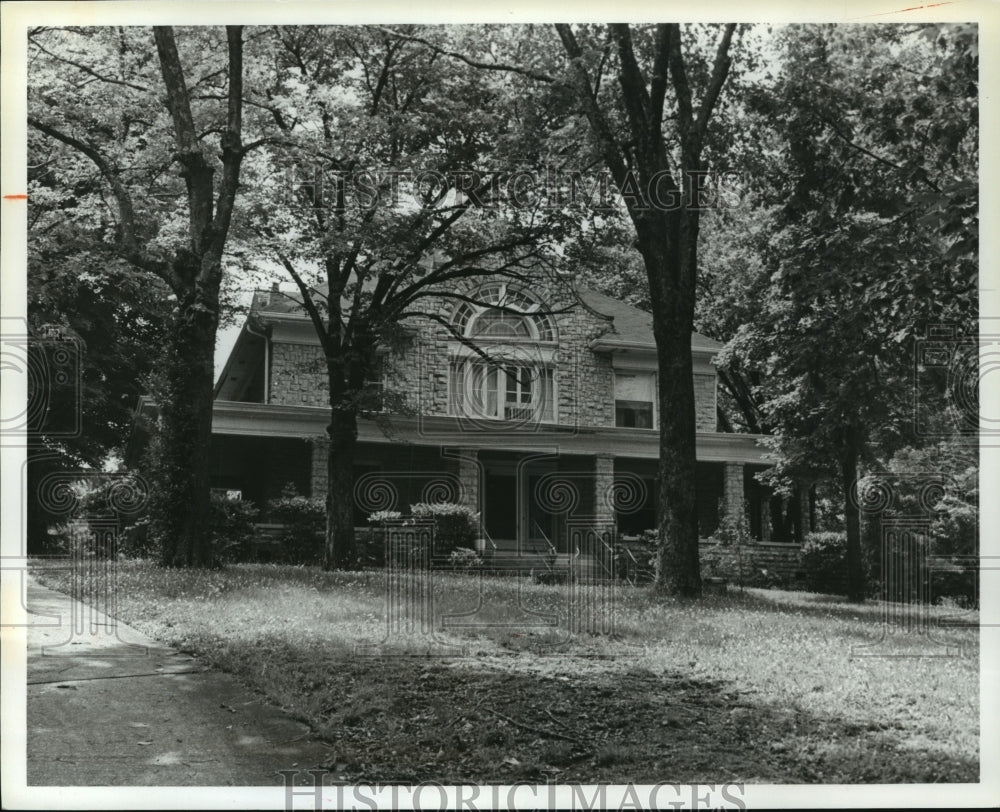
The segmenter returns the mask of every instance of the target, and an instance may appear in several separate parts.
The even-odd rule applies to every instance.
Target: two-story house
[[[381,376],[370,385],[401,397],[409,407],[399,412],[374,414],[360,420],[354,500],[358,527],[376,510],[403,510],[420,501],[460,501],[480,510],[483,535],[501,550],[536,550],[548,540],[559,548],[567,518],[579,515],[617,524],[623,534],[655,527],[658,407],[655,347],[650,314],[589,289],[574,288],[570,297],[497,280],[478,281],[465,300],[443,299],[433,305],[451,328],[424,317],[408,318],[406,346],[380,354]],[[289,481],[303,494],[323,495],[326,489],[328,390],[319,342],[305,313],[289,296],[275,289],[255,293],[251,310],[216,386],[213,422],[213,485],[260,503],[277,496]],[[722,511],[738,512],[748,500],[753,534],[768,539],[767,495],[752,475],[767,464],[757,436],[717,431],[717,376],[712,361],[721,344],[697,333],[692,335],[697,421],[697,486],[700,534],[707,537],[716,529]]]

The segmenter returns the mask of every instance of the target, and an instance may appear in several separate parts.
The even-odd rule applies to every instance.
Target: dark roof
[[[632,344],[655,347],[651,314],[643,310],[589,288],[579,287],[577,292],[582,303],[592,311],[612,319],[611,332],[605,337]],[[254,296],[252,309],[274,313],[304,313],[297,301],[298,294],[289,295],[278,291],[258,290]],[[692,335],[692,349],[706,351],[717,351],[724,347],[722,343],[694,331]],[[325,292],[325,286],[319,286],[318,291]]]
[[[597,313],[613,318],[612,333],[608,336],[624,342],[647,345],[651,347],[655,347],[652,325],[652,315],[643,310],[588,288],[578,288],[577,292],[584,305]],[[692,349],[719,351],[724,345],[720,342],[696,332],[692,332]]]

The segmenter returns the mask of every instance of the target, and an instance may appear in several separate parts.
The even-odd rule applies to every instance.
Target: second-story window
[[[490,283],[479,289],[457,308],[452,317],[452,326],[469,341],[455,347],[450,369],[449,412],[455,414],[518,422],[556,422],[554,352],[557,338],[555,323],[542,304],[527,293],[502,283]]]
[[[503,420],[555,422],[554,372],[553,368],[524,364],[489,363],[479,360],[461,360],[452,362],[450,408],[452,414],[463,414]]]
[[[655,428],[655,374],[650,372],[615,372],[615,414],[616,426],[632,428]]]

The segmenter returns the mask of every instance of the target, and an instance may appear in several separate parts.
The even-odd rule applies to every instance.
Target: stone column
[[[719,518],[727,517],[738,518],[743,509],[744,491],[744,467],[742,463],[726,462],[723,465],[723,485],[722,514]]]
[[[614,457],[610,455],[595,455],[594,495],[594,519],[597,524],[614,526],[615,521],[614,500]]]
[[[325,498],[327,493],[328,477],[329,438],[325,435],[319,435],[312,438],[311,443],[312,450],[311,459],[311,497],[316,498]]]
[[[768,542],[771,540],[771,523],[770,496],[767,494],[762,494],[759,501],[760,522],[761,530],[761,541]]]
[[[480,510],[480,465],[478,461],[478,449],[459,449],[456,455],[458,467],[458,476],[461,487],[459,497],[460,503],[476,510]]]

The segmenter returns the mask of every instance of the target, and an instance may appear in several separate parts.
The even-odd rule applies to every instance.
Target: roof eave
[[[595,352],[622,352],[635,351],[656,354],[656,343],[638,342],[601,336],[590,341],[589,346]],[[715,356],[721,348],[708,348],[692,344],[692,352],[699,355]]]

